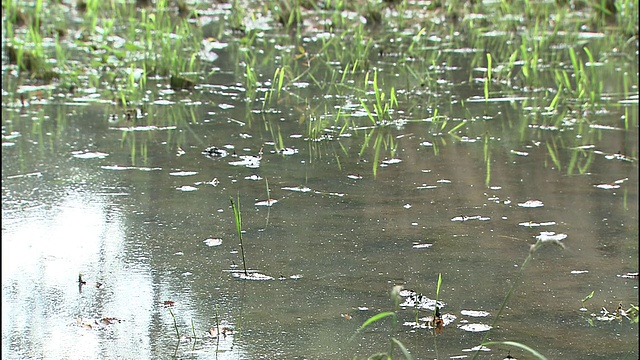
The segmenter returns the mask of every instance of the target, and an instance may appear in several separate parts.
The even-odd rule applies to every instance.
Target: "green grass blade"
[[[436,291],[436,302],[439,298],[439,297],[442,281],[442,273],[439,273],[438,276]]]
[[[488,342],[481,344],[481,346],[490,345],[505,345],[515,347],[528,352],[532,355],[537,359],[542,360],[547,360],[547,358],[535,350],[523,344],[517,342],[511,341],[498,341],[496,342]]]
[[[383,312],[375,315],[371,317],[362,324],[358,331],[359,332],[366,328],[368,326],[375,322],[382,320],[384,318],[391,316],[395,317],[395,312],[389,311],[385,312]]]
[[[413,360],[412,356],[411,355],[405,346],[400,341],[395,338],[392,338],[392,340],[400,349],[407,360]]]

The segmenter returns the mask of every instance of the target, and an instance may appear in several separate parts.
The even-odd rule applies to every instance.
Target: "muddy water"
[[[2,198],[2,350],[8,359],[130,359],[153,358],[208,359],[359,359],[388,349],[390,335],[402,341],[416,359],[470,357],[485,333],[469,331],[465,324],[491,325],[510,287],[516,287],[489,339],[519,341],[551,358],[638,358],[638,327],[626,319],[603,322],[590,314],[638,303],[638,269],[638,157],[637,102],[622,106],[614,102],[605,112],[591,115],[590,128],[543,129],[521,110],[531,105],[519,100],[485,106],[468,102],[467,124],[453,134],[437,134],[439,125],[427,120],[432,109],[423,108],[416,92],[401,106],[408,122],[388,127],[398,151],[381,155],[377,176],[373,175],[374,152],[368,148],[361,154],[363,130],[337,140],[306,141],[306,122],[300,124],[299,104],[284,101],[275,111],[259,115],[260,103],[247,106],[237,97],[222,94],[242,91],[217,85],[166,96],[174,105],[147,104],[140,119],[128,120],[114,106],[52,100],[22,108],[3,105]],[[364,321],[379,312],[394,309],[389,293],[396,284],[434,298],[438,273],[443,277],[440,298],[446,305],[440,310],[457,318],[439,334],[402,325],[416,318],[413,308],[401,307],[395,332],[390,321],[379,322],[349,340]],[[264,281],[239,280],[231,275],[243,265],[229,198],[240,197],[247,268],[275,278]],[[544,231],[562,235],[563,249],[550,243],[537,250],[521,272],[531,246]],[[481,358],[527,357],[521,350],[493,345]],[[573,147],[591,145],[577,160],[586,170],[569,172]],[[240,155],[255,156],[263,152],[258,168],[231,165]],[[200,152],[208,146],[228,147],[229,157],[209,159]],[[481,88],[452,87],[456,98],[469,99],[482,93]],[[279,131],[291,154],[276,153],[271,125]],[[452,106],[440,110],[454,122],[460,122],[465,109]],[[621,119],[626,105],[633,120],[631,130],[624,131]],[[212,337],[209,331],[217,323],[228,330],[225,336]],[[558,167],[546,146],[558,143]],[[225,83],[234,74],[231,66],[219,72]],[[270,207],[254,205],[268,198],[279,200]],[[468,310],[489,312],[487,317],[470,317]],[[581,300],[593,290],[594,295],[581,312]],[[490,157],[490,177],[487,182],[486,152]],[[310,98],[324,97],[306,89]]]

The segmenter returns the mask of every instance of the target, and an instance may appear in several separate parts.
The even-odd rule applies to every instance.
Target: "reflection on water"
[[[492,330],[494,337],[522,341],[553,357],[603,353],[620,354],[635,351],[637,343],[634,326],[624,321],[588,326],[588,314],[579,313],[580,300],[593,289],[597,298],[588,309],[597,313],[602,305],[614,310],[618,302],[637,305],[637,280],[616,276],[637,270],[637,165],[602,160],[593,164],[590,177],[573,177],[527,162],[521,164],[507,153],[496,153],[492,188],[484,188],[484,167],[473,160],[473,147],[460,143],[441,148],[438,158],[423,150],[420,127],[411,125],[404,131],[413,134],[400,145],[403,161],[380,169],[376,180],[370,174],[369,165],[351,161],[340,170],[332,160],[312,159],[304,151],[287,157],[265,151],[259,169],[239,168],[221,159],[206,159],[198,145],[184,146],[185,155],[178,156],[161,143],[149,145],[152,152],[144,167],[127,167],[126,150],[107,140],[120,137],[117,131],[109,131],[96,149],[110,156],[77,159],[68,147],[25,166],[17,163],[13,147],[3,150],[3,350],[11,358],[130,358],[170,357],[176,352],[180,358],[266,358],[366,356],[385,349],[391,324],[380,324],[348,343],[347,339],[371,315],[391,308],[388,292],[397,283],[433,297],[436,275],[441,271],[444,279],[441,296],[452,321],[437,338],[440,353],[460,357],[479,342],[512,282],[521,281],[498,328]],[[256,282],[234,279],[229,271],[242,265],[228,196],[241,195],[248,267],[276,279]],[[418,356],[430,356],[433,346],[424,347],[425,328],[401,328],[396,336]],[[560,236],[567,249],[542,248],[519,280],[518,269],[536,238]],[[216,321],[235,330],[228,338],[210,336]],[[627,178],[617,189],[600,189],[593,184]],[[399,313],[403,323],[414,321],[415,310],[408,308]],[[269,196],[280,200],[259,207],[267,196],[264,177],[269,180]],[[468,314],[470,310],[490,313],[482,322]],[[304,139],[292,139],[290,145],[305,150]],[[196,184],[192,193],[175,190]],[[79,272],[88,284],[78,287]],[[176,342],[176,324],[182,340]],[[38,176],[14,176],[38,172]]]

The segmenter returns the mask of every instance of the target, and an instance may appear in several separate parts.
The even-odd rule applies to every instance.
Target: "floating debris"
[[[177,188],[175,189],[179,191],[188,192],[196,191],[199,189],[193,186],[185,185]]]
[[[512,150],[510,152],[513,154],[520,156],[528,156],[529,154],[528,152]]]
[[[211,247],[218,246],[222,244],[222,239],[216,238],[211,238],[204,240],[204,244]]]
[[[258,176],[260,175],[253,174],[249,176],[247,176],[243,179],[248,180],[257,181],[262,180],[262,177]]]
[[[406,297],[403,303],[400,304],[401,307],[415,307],[419,309],[428,310],[435,310],[435,307],[442,308],[447,304],[441,301],[436,302],[436,300],[431,299],[421,294],[419,294],[412,290],[408,290],[402,289],[399,294],[402,297]]]
[[[467,310],[463,310],[459,313],[461,313],[461,315],[472,317],[485,317],[490,315],[490,313],[485,311]]]
[[[461,350],[464,352],[468,352],[483,351],[487,352],[491,350],[487,347],[478,345],[472,348],[466,349]]]
[[[438,329],[442,330],[443,327],[448,325],[454,322],[457,318],[455,315],[446,313],[435,317],[429,316],[418,319],[418,322],[404,322],[402,326],[408,326],[415,329]]]
[[[484,217],[479,215],[476,215],[472,216],[458,216],[451,219],[451,221],[456,222],[454,221],[459,221],[463,222],[473,220],[486,221],[490,220],[490,217]]]
[[[43,176],[41,172],[32,172],[34,173],[19,174],[15,175],[7,176],[7,179],[11,179],[27,177],[41,177]]]
[[[622,278],[627,278],[631,279],[633,278],[637,279],[639,277],[639,273],[637,272],[629,272],[624,274],[618,275],[616,276]]]
[[[114,324],[121,323],[122,320],[112,317],[105,317],[100,319],[87,319],[79,318],[76,320],[76,324],[81,327],[90,330],[95,329],[97,330],[104,329],[108,326]]]
[[[171,176],[191,176],[196,175],[199,173],[195,171],[178,171],[176,172],[172,172],[168,174]]]
[[[599,185],[594,185],[594,187],[601,189],[607,190],[616,189],[620,188],[620,185],[616,184],[597,184]]]
[[[304,193],[312,191],[311,189],[305,186],[299,186],[295,187],[283,187],[280,189],[285,190],[297,192],[302,192]]]
[[[202,152],[206,157],[213,158],[220,158],[228,156],[228,151],[224,149],[216,147],[217,146],[211,146],[202,151]]]
[[[551,221],[549,222],[536,223],[531,221],[527,222],[523,222],[518,224],[518,225],[527,227],[531,227],[548,226],[556,225],[556,222]]]
[[[163,169],[159,167],[152,168],[146,167],[137,167],[127,166],[111,165],[107,165],[105,166],[101,166],[102,169],[109,170],[121,171],[124,170],[130,170],[151,171],[158,171]]]
[[[173,130],[177,129],[177,126],[170,126],[160,127],[151,125],[149,126],[140,126],[122,127],[118,127],[108,128],[111,130],[118,130],[127,132],[140,131],[148,131],[169,130]]]
[[[402,206],[404,207],[402,208],[409,209],[413,206],[410,204],[406,204]]]
[[[433,185],[422,184],[422,185],[417,187],[418,190],[425,189],[434,189],[438,187],[439,186]]]
[[[547,241],[557,241],[564,240],[567,236],[567,234],[557,234],[554,232],[541,232],[540,234],[536,236],[536,239],[544,242]]]
[[[433,246],[433,244],[429,243],[424,243],[422,244],[414,244],[412,247],[415,249],[424,249],[429,248]]]
[[[276,152],[279,154],[287,156],[293,155],[298,153],[298,149],[290,148],[284,148]]]
[[[610,154],[595,150],[594,153],[597,154],[604,155],[605,159],[610,160],[617,160],[629,162],[635,162],[637,158],[629,157],[625,155],[624,155],[619,152],[614,154]]]
[[[275,199],[267,199],[269,200],[260,201],[255,203],[255,206],[267,206],[269,207],[273,205],[279,201]]]
[[[489,325],[477,323],[474,323],[470,324],[466,324],[458,326],[459,329],[470,332],[481,332],[490,330],[492,327]]]
[[[397,158],[393,158],[389,159],[386,159],[382,161],[382,164],[387,165],[397,164],[401,162],[402,162],[402,160]]]
[[[242,155],[244,156],[239,156],[240,160],[236,161],[229,162],[230,165],[235,166],[244,166],[248,168],[259,168],[261,159],[261,156]]]
[[[582,274],[590,272],[587,270],[574,270],[569,273],[576,275],[574,274]]]
[[[72,154],[73,157],[81,159],[94,159],[96,158],[101,159],[105,158],[110,155],[109,154],[100,152],[91,152],[77,151],[73,151]]]
[[[232,328],[228,326],[221,326],[217,327],[211,327],[209,331],[209,336],[213,338],[217,338],[221,335],[222,338],[226,338],[227,335],[233,333],[233,328]]]
[[[526,202],[522,203],[518,203],[518,206],[528,208],[534,208],[543,207],[544,205],[541,201],[537,200],[527,200]]]
[[[217,178],[215,178],[210,181],[206,182],[197,182],[193,185],[199,186],[200,185],[208,185],[215,186],[219,185],[220,182],[219,181]]]
[[[233,272],[232,275],[233,277],[245,280],[264,281],[269,280],[273,280],[274,278],[270,276],[256,272],[247,273],[241,272]]]
[[[348,174],[347,176],[349,179],[358,180],[362,179],[363,177],[361,175],[357,174]]]

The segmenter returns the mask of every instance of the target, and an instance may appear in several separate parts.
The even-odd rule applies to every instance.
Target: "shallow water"
[[[447,96],[436,102],[451,124],[468,123],[450,135],[433,118],[433,107],[421,99],[444,96],[434,89],[421,90],[392,72],[394,59],[376,59],[386,82],[402,94],[393,125],[380,128],[398,145],[395,154],[384,150],[377,161],[371,146],[361,152],[366,130],[350,129],[350,135],[317,141],[307,139],[308,125],[336,112],[334,106],[359,106],[358,94],[327,94],[313,86],[287,89],[325,110],[310,109],[294,95],[261,112],[264,90],[246,105],[234,48],[219,53],[219,72],[191,92],[169,92],[156,96],[173,104],[145,103],[140,117],[130,121],[113,105],[53,98],[21,108],[3,97],[2,206],[2,351],[5,358],[84,359],[88,358],[273,359],[363,358],[389,349],[389,336],[398,338],[416,358],[471,358],[484,333],[465,330],[464,324],[491,324],[511,286],[515,289],[489,340],[522,342],[550,358],[638,358],[638,327],[626,319],[599,322],[592,314],[638,303],[638,96],[629,103],[608,100],[597,113],[565,113],[568,124],[559,129],[550,127],[541,108],[549,103],[522,89],[515,90],[511,101],[473,103],[482,93],[482,84],[467,83],[470,56],[450,54],[452,70],[441,70],[449,82],[440,89]],[[435,337],[431,331],[402,325],[415,319],[414,308],[401,307],[396,331],[388,318],[351,338],[368,317],[394,308],[389,291],[397,284],[435,299],[438,273],[443,279],[439,298],[446,304],[441,311],[457,318]],[[247,267],[274,278],[263,282],[234,278],[231,273],[243,267],[230,200],[239,198]],[[637,75],[637,65],[614,60],[601,68],[603,74],[615,74],[612,91],[618,91],[622,70]],[[532,244],[547,231],[560,236],[564,249],[549,243],[537,250],[521,273]],[[528,357],[522,350],[493,345],[481,358]],[[229,157],[207,159],[201,151],[213,145],[227,148]],[[243,156],[256,156],[263,151],[257,168],[231,165]],[[585,170],[568,172],[576,146],[587,146],[576,161]],[[208,334],[217,322],[234,330],[217,339]],[[16,91],[10,72],[3,66],[3,92]],[[277,153],[278,133],[290,153]],[[489,312],[487,317],[471,318],[465,310]],[[557,145],[560,169],[547,148]],[[581,312],[581,300],[593,290],[595,294]],[[632,127],[624,131],[625,107]],[[262,67],[267,80],[276,68]],[[269,199],[279,200],[269,206],[254,205]],[[490,155],[490,178],[484,159]],[[374,177],[373,163],[380,162]],[[79,272],[86,284],[78,284]],[[631,90],[637,94],[637,79]]]

